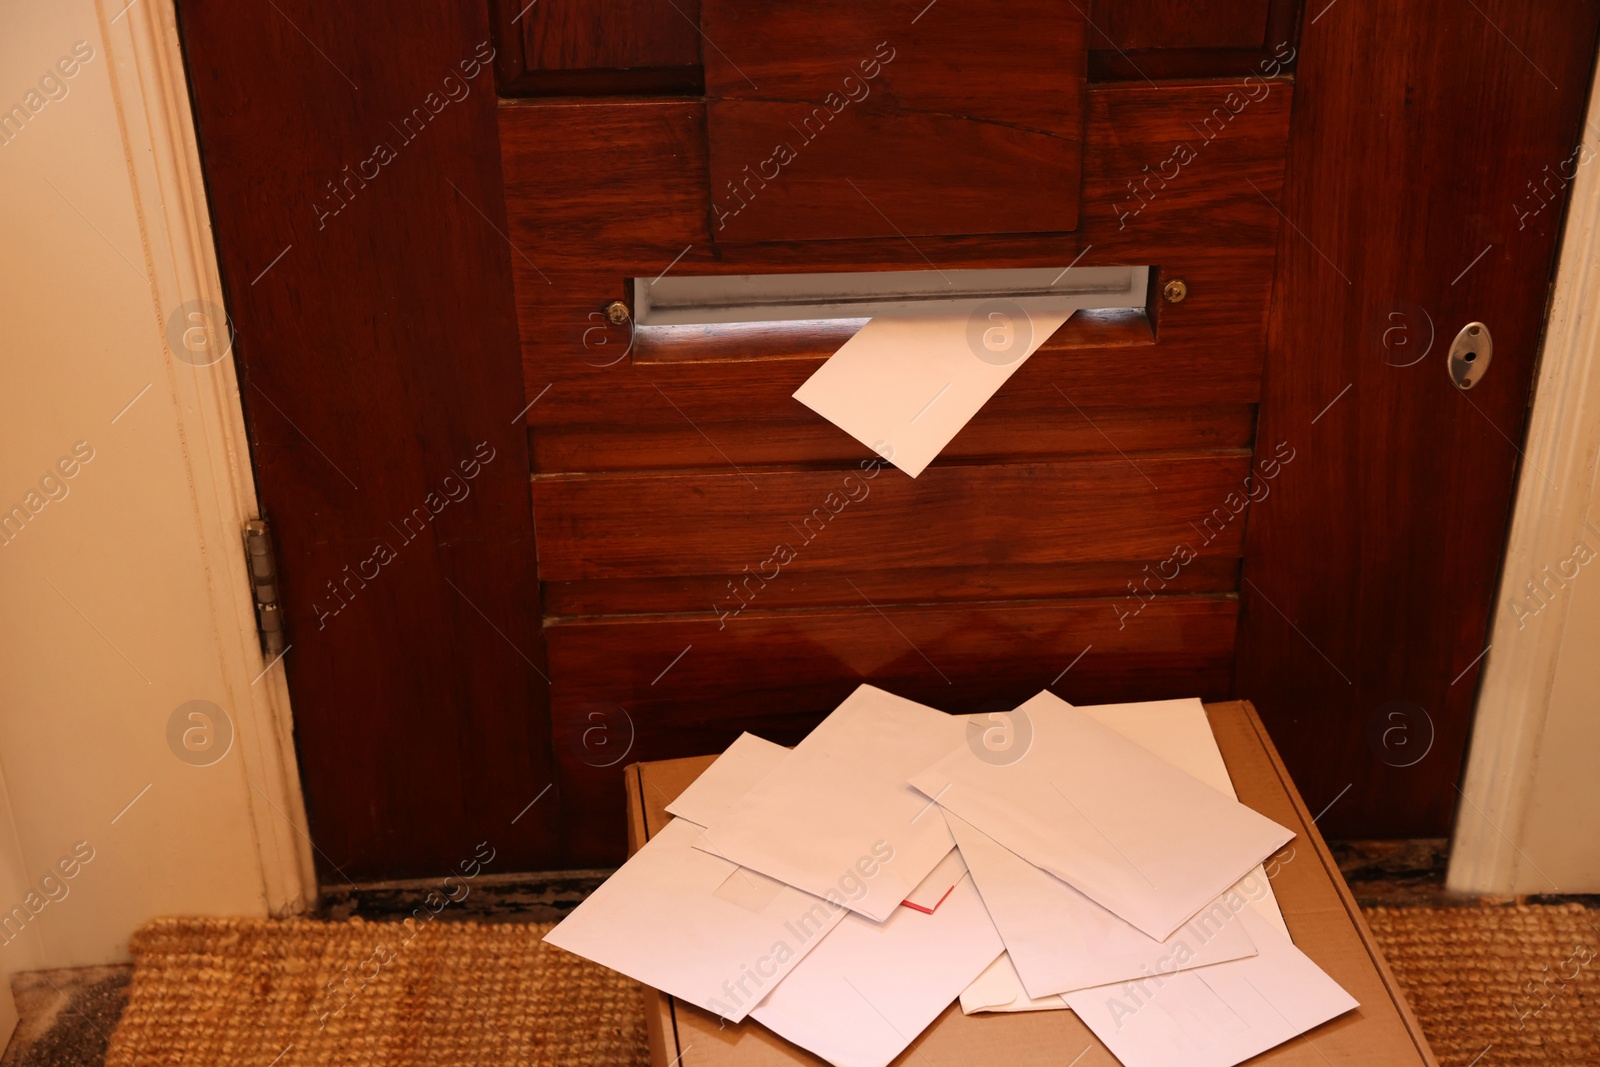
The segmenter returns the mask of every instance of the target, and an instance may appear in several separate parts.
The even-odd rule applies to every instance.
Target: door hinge
[[[278,599],[276,566],[270,532],[264,520],[253,520],[244,525],[244,539],[248,569],[255,603],[259,634],[263,651],[270,659],[282,653],[285,644],[282,615]]]

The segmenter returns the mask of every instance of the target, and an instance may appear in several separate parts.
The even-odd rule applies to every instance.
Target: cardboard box
[[[1253,709],[1246,701],[1206,705],[1212,727],[1241,801],[1296,832],[1297,837],[1267,865],[1273,887],[1295,943],[1360,1002],[1360,1008],[1248,1062],[1275,1067],[1326,1067],[1330,1064],[1438,1067],[1324,842]],[[948,1067],[976,1063],[1002,1063],[1009,1067],[1114,1067],[1118,1062],[1070,1011],[966,1015],[954,1004],[894,1062]],[[647,988],[645,996],[653,1067],[827,1067],[825,1062],[782,1040],[753,1021],[728,1026],[709,1012]],[[626,774],[630,849],[636,849],[671,819],[664,809],[713,760],[713,756],[632,765]]]

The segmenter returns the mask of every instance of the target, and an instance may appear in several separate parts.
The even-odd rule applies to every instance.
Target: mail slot
[[[933,314],[969,314],[988,302],[1002,300],[1027,313],[1073,312],[1082,309],[1143,309],[1147,298],[1149,268],[1125,266],[1068,268],[1051,268],[755,274],[747,275],[681,275],[634,279],[633,319],[641,327],[728,323],[749,323],[869,318],[880,315]]]

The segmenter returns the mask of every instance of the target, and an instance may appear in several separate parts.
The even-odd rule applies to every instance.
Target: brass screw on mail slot
[[[1187,298],[1188,290],[1186,282],[1176,278],[1167,282],[1162,290],[1164,299],[1168,302],[1175,304],[1183,302]]]
[[[612,324],[622,324],[628,321],[631,312],[628,307],[623,301],[614,301],[605,306],[605,315]]]

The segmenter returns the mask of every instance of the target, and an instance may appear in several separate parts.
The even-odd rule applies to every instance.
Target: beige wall
[[[158,104],[138,98],[132,55],[113,55],[139,19],[160,19],[160,0],[120,13],[120,1],[97,12],[94,0],[0,0],[0,113],[20,104],[28,118],[0,127],[0,203],[5,204],[0,243],[0,513],[19,505],[28,518],[0,534],[0,759],[28,891],[5,885],[0,918],[17,907],[37,910],[10,944],[0,931],[0,970],[19,957],[48,967],[102,962],[125,956],[128,934],[142,921],[163,914],[265,914],[275,894],[263,860],[263,813],[253,809],[251,699],[281,683],[281,667],[251,687],[247,621],[236,607],[244,580],[232,519],[219,524],[212,466],[227,467],[227,426],[207,434],[202,400],[232,371],[175,361],[163,345],[173,271],[164,217],[139,190],[164,148],[146,143]],[[206,767],[203,733],[188,734],[199,754],[169,743],[169,722],[181,704],[203,699],[223,707],[236,732],[228,754]],[[126,141],[118,107],[138,136]]]

